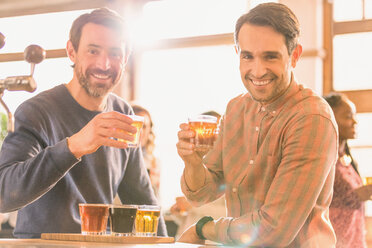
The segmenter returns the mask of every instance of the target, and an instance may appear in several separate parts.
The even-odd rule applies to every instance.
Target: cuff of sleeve
[[[77,163],[81,161],[81,157],[80,159],[78,159],[72,154],[67,145],[67,139],[63,139],[52,147],[46,148],[51,150],[50,151],[50,156],[54,163],[56,167],[61,173],[65,173],[72,167]]]
[[[233,220],[233,218],[231,217],[223,217],[221,218],[220,218],[216,221],[215,230],[216,235],[218,238],[219,239],[215,241],[217,242],[225,244],[234,244],[234,241],[230,238],[229,231],[231,223]]]
[[[204,199],[207,198],[206,196],[210,195],[210,190],[208,186],[212,181],[212,177],[211,176],[209,173],[206,173],[206,176],[204,185],[199,189],[195,191],[192,191],[188,186],[185,179],[185,173],[183,173],[181,177],[181,187],[182,191],[189,200],[197,202],[200,202],[200,199]],[[200,203],[203,204],[204,202]]]

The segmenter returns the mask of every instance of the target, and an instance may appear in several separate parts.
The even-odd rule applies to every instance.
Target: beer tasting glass
[[[135,230],[134,227],[135,220],[137,211],[137,206],[135,205],[111,205],[109,209],[109,215],[111,234],[115,236],[131,236],[133,235]]]
[[[151,205],[139,205],[138,207],[135,224],[136,236],[156,236],[157,234],[158,225],[160,214],[160,208],[159,206]]]
[[[372,177],[364,177],[362,178],[363,182],[364,185],[368,185],[372,184]]]
[[[108,208],[109,210],[109,205],[107,204],[86,204],[80,203],[79,205],[79,209],[81,221],[81,233],[84,235],[101,235],[106,234],[107,222],[109,213]]]
[[[135,134],[133,134],[134,141],[127,141],[122,139],[118,139],[119,141],[126,142],[128,145],[128,147],[138,147],[138,146],[140,142],[140,137],[144,121],[144,117],[143,116],[133,115],[127,115],[133,120],[132,125],[132,126],[136,127],[137,130]]]
[[[190,129],[195,132],[195,137],[190,139],[190,142],[194,143],[196,151],[203,151],[211,149],[213,147],[216,137],[218,133],[217,124],[217,118],[213,116],[207,115],[199,115],[197,116],[188,118]]]

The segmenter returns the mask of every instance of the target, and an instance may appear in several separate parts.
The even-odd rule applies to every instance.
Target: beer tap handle
[[[0,103],[3,107],[5,110],[7,114],[8,119],[7,122],[7,131],[9,132],[13,132],[14,130],[14,120],[13,115],[6,104],[5,103],[2,98],[4,90],[2,88],[0,95]]]
[[[14,122],[13,115],[5,103],[2,98],[5,89],[12,91],[25,90],[23,91],[33,92],[36,88],[36,84],[33,76],[35,65],[39,63],[45,59],[46,53],[44,49],[37,45],[31,45],[25,48],[24,57],[27,62],[31,64],[31,74],[26,76],[16,76],[8,77],[4,79],[0,79],[0,103],[6,111],[8,116],[8,132],[14,132]],[[5,42],[5,36],[0,32],[0,50],[4,46]]]
[[[34,72],[35,64],[37,64],[44,60],[46,56],[46,53],[44,49],[37,45],[30,45],[25,49],[24,53],[24,57],[27,62],[31,64],[31,73],[30,75],[32,76]]]
[[[35,68],[35,63],[31,63],[30,66],[31,64],[31,68],[30,75],[33,76]]]

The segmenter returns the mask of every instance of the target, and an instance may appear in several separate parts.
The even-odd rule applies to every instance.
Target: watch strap
[[[196,233],[201,240],[206,240],[206,239],[202,233],[202,229],[205,224],[209,222],[215,220],[210,216],[205,216],[200,219],[199,220],[196,224]]]

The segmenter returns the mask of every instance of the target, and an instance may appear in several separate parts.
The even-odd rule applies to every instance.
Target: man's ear
[[[293,51],[291,57],[291,65],[294,69],[295,68],[298,61],[302,53],[302,46],[299,44],[298,44]]]
[[[73,63],[75,63],[76,55],[75,49],[74,48],[70,40],[67,43],[66,47],[66,51],[68,56]]]

